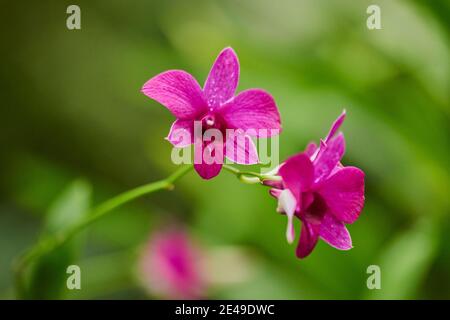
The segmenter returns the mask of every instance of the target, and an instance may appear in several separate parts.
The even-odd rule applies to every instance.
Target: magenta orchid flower
[[[345,117],[345,110],[333,124],[330,131],[325,140],[321,140],[320,147],[311,142],[305,151],[291,157],[280,166],[278,173],[282,178],[281,182],[267,183],[275,187],[269,192],[278,199],[278,211],[286,214],[288,221],[286,236],[289,243],[294,242],[295,234],[293,223],[294,216],[302,221],[301,233],[296,252],[297,257],[304,258],[310,254],[320,238],[335,248],[342,250],[348,250],[352,248],[351,238],[345,224],[351,224],[357,220],[364,206],[364,172],[357,167],[343,166],[340,162],[345,150],[345,141],[342,133],[336,134]]]
[[[142,90],[144,94],[165,106],[178,119],[173,123],[167,138],[175,147],[184,147],[194,143],[201,148],[195,148],[195,157],[201,160],[193,162],[195,169],[202,178],[209,179],[218,175],[222,167],[223,155],[233,162],[241,164],[254,164],[259,162],[257,151],[250,137],[267,137],[278,134],[281,129],[279,112],[274,100],[270,94],[260,89],[248,89],[234,96],[239,81],[239,64],[237,56],[232,48],[225,48],[218,56],[210,71],[203,88],[203,90],[190,73],[179,70],[170,70],[162,73],[152,78],[144,84]],[[234,139],[223,143],[216,141],[204,141],[203,134],[207,129],[217,129],[225,138],[227,129],[237,130],[237,136],[241,135],[244,139]],[[208,156],[216,156],[217,149],[221,155],[218,162],[205,161]],[[199,138],[194,131],[194,122],[200,123],[202,130]],[[189,132],[190,140],[183,139],[176,133],[181,131]]]
[[[175,227],[162,230],[152,236],[144,250],[140,263],[140,272],[145,286],[151,293],[161,297],[173,299],[198,299],[204,297],[206,284],[202,276],[203,272],[202,267],[200,262],[202,257],[199,249],[193,242],[185,230],[179,227]]]

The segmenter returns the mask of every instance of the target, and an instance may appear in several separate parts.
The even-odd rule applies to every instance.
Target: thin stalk
[[[233,174],[241,181],[245,183],[251,184],[256,183],[262,183],[267,180],[277,181],[281,181],[281,177],[272,175],[267,175],[249,171],[242,171],[232,166],[223,164],[223,168]]]
[[[192,165],[181,167],[176,171],[165,179],[150,183],[127,191],[107,200],[89,212],[83,220],[69,228],[59,233],[53,234],[40,239],[37,244],[32,247],[19,257],[14,266],[16,285],[16,291],[20,294],[25,292],[24,272],[27,266],[34,260],[44,255],[49,253],[65,244],[76,235],[93,223],[99,220],[118,207],[139,197],[161,190],[170,190],[174,188],[174,183],[182,177],[193,168]]]

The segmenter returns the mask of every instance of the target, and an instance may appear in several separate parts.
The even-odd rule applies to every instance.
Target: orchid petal
[[[172,125],[169,133],[166,139],[170,142],[173,146],[182,148],[188,146],[194,142],[194,137],[193,120],[185,120],[177,119]]]
[[[233,99],[226,103],[219,111],[222,117],[227,124],[227,128],[236,129],[249,130],[248,134],[258,137],[269,137],[279,134],[281,127],[280,116],[274,100],[270,94],[260,89],[250,89],[242,92]]]
[[[220,106],[228,100],[233,97],[238,84],[239,76],[239,63],[238,58],[232,48],[225,48],[218,56],[211,69],[204,86],[204,93],[208,103],[211,108],[215,108]]]
[[[314,159],[315,177],[315,182],[317,183],[327,178],[335,167],[336,167],[341,159],[345,151],[345,142],[344,137],[342,133],[341,133],[327,143],[321,141],[321,145],[316,158]]]
[[[194,168],[201,177],[206,180],[213,178],[219,174],[222,168],[223,162],[223,152],[224,146],[222,141],[204,141],[200,138],[198,138],[195,143],[194,148]]]
[[[315,225],[304,221],[302,225],[301,233],[300,238],[298,245],[296,249],[296,256],[299,258],[304,258],[308,256],[312,251],[316,245],[319,237],[318,229],[318,225]]]
[[[317,192],[323,197],[331,213],[338,219],[346,223],[352,223],[359,217],[364,205],[364,172],[356,167],[344,167],[338,171],[332,176],[321,184],[318,188]]]
[[[300,201],[300,197],[301,193],[309,188],[313,180],[313,176],[314,170],[313,166],[308,156],[304,153],[300,153],[288,159],[279,170],[279,175],[282,177],[284,185],[291,191],[297,201]]]
[[[326,214],[322,220],[319,233],[321,238],[330,245],[340,250],[348,250],[352,248],[352,241],[349,233],[344,223],[337,219],[334,215],[330,214]]]
[[[195,79],[187,72],[179,70],[170,70],[159,74],[147,81],[141,90],[144,94],[160,103],[170,110],[173,115],[180,119],[193,119],[198,115],[206,111],[206,105],[201,88]]]
[[[236,132],[231,138],[227,136],[226,143],[226,157],[234,163],[248,165],[255,164],[259,163],[258,152],[254,143],[251,137],[240,132]]]
[[[206,180],[212,179],[213,178],[219,174],[222,168],[222,164],[216,164],[218,163],[209,164],[203,163],[201,164],[194,164],[194,168],[196,172],[200,175],[200,177]]]
[[[275,198],[278,199],[282,191],[282,190],[277,188],[273,188],[269,190],[269,194]]]
[[[318,147],[317,146],[314,142],[310,142],[307,146],[304,152],[306,154],[311,158],[309,159],[313,159],[314,154],[318,151]]]
[[[283,182],[280,180],[273,180],[265,179],[262,181],[263,185],[264,185],[275,188],[276,189],[283,189]]]
[[[277,212],[285,212],[288,219],[287,229],[286,232],[286,236],[288,243],[292,243],[295,238],[295,233],[293,225],[293,220],[298,203],[296,199],[289,189],[285,189],[279,194],[278,201],[278,205]]]
[[[343,112],[341,114],[335,121],[332,125],[328,134],[325,140],[325,141],[327,144],[330,140],[335,134],[339,129],[345,119],[346,115],[346,111],[344,109]]]

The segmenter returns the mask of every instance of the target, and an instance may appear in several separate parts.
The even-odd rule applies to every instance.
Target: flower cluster
[[[175,147],[185,147],[194,143],[195,157],[204,161],[194,162],[194,168],[203,179],[210,179],[219,174],[223,165],[223,156],[238,164],[255,164],[259,162],[256,148],[251,138],[264,138],[278,134],[281,130],[280,116],[275,102],[270,94],[260,89],[249,89],[235,95],[239,77],[239,61],[233,49],[225,48],[216,59],[202,88],[189,73],[179,70],[170,70],[157,75],[146,82],[141,90],[144,94],[165,106],[178,119],[173,123],[167,138]],[[345,117],[345,111],[334,123],[326,138],[320,141],[319,147],[313,143],[309,144],[305,151],[291,157],[279,166],[275,173],[279,179],[273,180],[265,180],[264,183],[272,187],[270,193],[278,199],[278,211],[287,216],[288,222],[286,235],[289,243],[295,240],[294,216],[303,222],[296,254],[300,259],[309,255],[320,238],[337,249],[346,250],[352,248],[352,241],[345,225],[356,221],[364,205],[364,172],[356,167],[345,167],[340,163],[345,149],[345,141],[342,133],[337,133]],[[205,138],[207,130],[214,130],[227,137],[225,141]],[[233,128],[242,139],[229,139],[225,132]],[[182,138],[180,131],[188,134],[188,139]],[[196,134],[197,125],[200,124],[201,132]],[[220,160],[211,162],[210,157]]]
[[[358,168],[349,166],[342,166],[341,161],[345,148],[345,141],[342,133],[336,134],[345,117],[345,111],[334,123],[326,138],[320,141],[320,146],[310,142],[305,151],[289,158],[280,166],[278,173],[282,178],[282,182],[265,182],[274,187],[269,192],[278,199],[278,211],[286,215],[288,220],[286,235],[288,243],[294,242],[295,234],[293,220],[295,216],[302,221],[302,229],[296,252],[297,257],[303,258],[309,255],[314,248],[319,237],[332,246],[341,250],[348,250],[352,248],[352,243],[350,235],[345,225],[355,222],[362,210],[364,203],[364,172]]]

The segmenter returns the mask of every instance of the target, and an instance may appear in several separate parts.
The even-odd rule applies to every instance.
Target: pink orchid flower
[[[218,56],[210,71],[203,88],[203,90],[190,73],[179,70],[170,70],[157,75],[145,83],[142,89],[144,94],[165,106],[177,119],[172,126],[167,138],[175,147],[183,147],[195,143],[195,158],[201,161],[194,161],[194,168],[202,178],[209,179],[218,175],[222,167],[224,155],[233,162],[241,164],[254,164],[259,162],[256,148],[250,137],[267,137],[278,134],[281,129],[279,112],[272,96],[261,89],[248,89],[234,96],[239,81],[239,64],[237,56],[232,48],[225,48]],[[234,139],[223,143],[219,141],[204,141],[203,134],[209,129],[217,129],[225,138],[227,129],[237,130],[236,136],[240,136],[244,139]],[[194,131],[194,122],[201,124],[200,138]],[[179,131],[189,132],[190,139],[180,139]],[[207,157],[217,157],[221,161],[207,161]]]
[[[144,250],[140,263],[140,272],[145,286],[151,293],[161,297],[172,299],[196,299],[203,298],[205,294],[206,281],[203,277],[203,269],[200,262],[202,257],[201,251],[193,242],[184,229],[177,227],[174,227],[160,231],[152,236]]]
[[[350,235],[345,225],[356,221],[364,206],[364,172],[358,168],[348,166],[344,167],[340,162],[345,150],[345,141],[342,133],[335,135],[345,118],[345,110],[333,124],[330,131],[325,140],[321,140],[319,149],[314,143],[310,143],[305,151],[291,157],[280,166],[278,173],[282,177],[282,182],[268,183],[275,187],[269,191],[278,199],[278,211],[286,214],[288,221],[286,236],[289,243],[294,242],[295,234],[293,223],[294,216],[302,221],[301,233],[296,252],[297,257],[304,258],[310,254],[320,238],[335,248],[342,250],[348,250],[352,248],[352,243]]]

